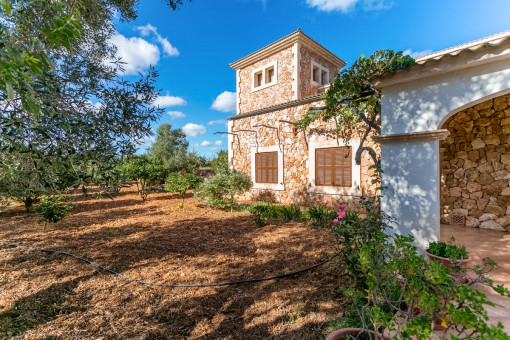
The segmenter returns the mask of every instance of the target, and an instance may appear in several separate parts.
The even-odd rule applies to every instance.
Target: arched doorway
[[[440,166],[441,180],[440,201],[441,223],[452,224],[463,224],[469,227],[475,227],[505,231],[510,231],[510,94],[503,94],[493,98],[485,100],[455,113],[445,120],[440,127],[449,131],[450,135],[444,140],[440,142],[440,151],[441,157]]]

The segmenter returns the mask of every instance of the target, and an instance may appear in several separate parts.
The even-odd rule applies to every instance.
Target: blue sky
[[[186,3],[174,12],[161,0],[140,0],[138,10],[139,16],[136,21],[116,24],[118,33],[112,41],[119,47],[119,54],[127,63],[125,76],[130,77],[137,72],[143,72],[151,64],[159,73],[157,85],[162,91],[157,103],[166,109],[161,119],[153,124],[155,130],[160,123],[168,122],[175,128],[183,128],[192,149],[208,157],[213,156],[218,150],[226,149],[226,140],[212,134],[217,131],[226,131],[226,118],[234,113],[235,72],[227,65],[300,28],[307,34],[348,63],[347,67],[362,54],[368,55],[379,49],[406,50],[410,53],[422,54],[426,51],[435,51],[510,29],[510,0],[431,0],[427,1],[397,0],[225,0],[196,0]],[[150,145],[152,139],[146,139],[145,146]]]

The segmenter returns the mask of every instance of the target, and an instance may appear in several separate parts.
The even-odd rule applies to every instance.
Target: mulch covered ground
[[[69,257],[0,246],[0,338],[61,339],[319,339],[327,330],[330,322],[339,318],[346,307],[341,292],[341,275],[335,262],[295,277],[258,283],[214,288],[168,288],[150,287],[127,281]],[[133,192],[111,199],[77,198],[78,206],[68,218],[43,230],[35,214],[25,214],[19,205],[0,214],[0,240],[26,245],[60,250],[77,254],[128,276],[148,281],[166,283],[212,283],[270,276],[300,269],[317,263],[335,253],[331,231],[294,222],[271,224],[261,228],[255,226],[248,213],[231,213],[203,207],[192,197],[186,198],[184,210],[177,209],[180,199],[169,193],[152,194],[145,203]]]

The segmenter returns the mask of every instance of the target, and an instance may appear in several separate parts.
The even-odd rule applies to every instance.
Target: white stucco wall
[[[465,53],[461,56],[451,58],[434,65],[420,72],[420,69],[401,74],[408,77],[406,81],[399,84],[388,79],[381,87],[382,97],[382,136],[439,130],[445,121],[456,112],[491,98],[510,92],[510,60],[507,47],[501,46],[501,54],[491,59],[491,54],[481,52],[473,54]],[[396,220],[394,231],[404,235],[413,234],[417,245],[424,250],[429,243],[439,238],[440,219],[439,158],[439,141],[434,139],[418,141],[411,139],[381,145],[382,177],[382,185],[386,187],[381,201],[383,210]],[[479,63],[469,63],[476,58],[484,61]]]
[[[440,127],[440,123],[446,120],[450,113],[457,112],[466,107],[496,96],[509,92],[510,86],[510,59],[506,59],[453,72],[446,72],[441,74],[407,83],[399,84],[384,88],[382,92],[382,135],[436,130]]]
[[[381,164],[384,171],[382,178],[382,185],[388,188],[382,192],[381,202],[383,211],[396,220],[391,225],[395,228],[391,231],[404,235],[412,234],[415,238],[416,243],[420,248],[425,249],[429,242],[436,241],[439,236],[440,211],[439,206],[439,165],[438,153],[439,143],[436,139],[432,141],[420,141],[404,143],[381,144]]]

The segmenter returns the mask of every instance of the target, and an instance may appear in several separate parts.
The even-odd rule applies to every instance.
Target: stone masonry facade
[[[353,159],[363,132],[341,131],[337,134],[337,126],[334,119],[328,122],[318,121],[313,123],[304,131],[299,127],[290,123],[301,119],[310,107],[324,106],[324,101],[319,96],[327,90],[327,85],[334,80],[338,70],[346,64],[299,30],[230,65],[236,70],[237,114],[229,118],[229,138],[228,147],[230,167],[251,176],[254,185],[247,198],[254,200],[261,199],[286,204],[295,204],[306,206],[317,204],[331,206],[345,204],[354,209],[358,206],[360,196],[371,196],[376,189],[372,182],[373,170],[369,168],[373,161],[367,153],[363,154],[361,165],[356,165]],[[351,146],[353,161],[352,187],[327,187],[315,186],[315,148],[334,147],[338,146]],[[254,154],[258,152],[273,152],[278,151],[278,183],[270,184],[255,184],[254,171]],[[273,68],[276,64],[276,84],[267,86],[254,87],[254,75],[269,66]],[[326,77],[321,74],[322,85],[313,80],[312,70],[314,66],[328,72]],[[372,146],[378,153],[378,146],[370,141],[364,146]]]
[[[467,227],[477,227],[505,231],[510,231],[510,95],[504,95],[481,103],[455,114],[445,122],[443,128],[449,130],[450,134],[448,138],[441,142],[440,150],[442,154],[441,171],[441,203],[442,223],[450,223],[451,214],[465,216]]]
[[[364,152],[359,173],[352,176],[359,176],[360,184],[359,189],[356,193],[336,194],[323,193],[320,187],[313,188],[309,180],[311,163],[309,146],[313,143],[333,142],[333,146],[338,145],[353,145],[355,141],[359,141],[362,132],[354,133],[349,139],[345,140],[340,136],[337,141],[336,126],[334,120],[326,123],[322,122],[315,122],[304,132],[299,128],[291,124],[280,122],[280,120],[295,121],[301,118],[311,106],[320,106],[324,104],[322,101],[301,105],[249,117],[232,120],[232,131],[243,130],[257,130],[257,142],[254,133],[245,132],[240,134],[240,148],[237,139],[233,139],[231,164],[234,169],[250,176],[252,167],[252,161],[249,151],[258,145],[259,150],[269,146],[280,146],[283,154],[283,190],[252,189],[249,198],[255,200],[270,197],[272,201],[284,204],[297,204],[302,206],[317,205],[324,205],[332,207],[339,204],[344,204],[353,209],[358,208],[360,196],[370,196],[374,194],[375,189],[372,183],[373,170],[369,168],[373,163],[369,155]],[[254,128],[254,126],[262,124],[278,128],[278,135],[275,129],[263,127]],[[378,144],[367,142],[365,146],[371,146],[378,151]],[[353,147],[353,155],[357,149]]]

